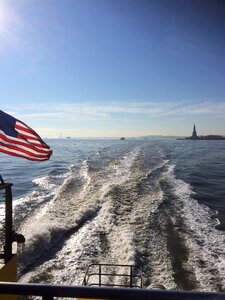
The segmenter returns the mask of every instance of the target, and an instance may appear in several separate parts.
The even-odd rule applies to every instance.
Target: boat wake
[[[143,268],[145,286],[155,283],[161,283],[168,289],[201,290],[221,291],[225,289],[224,273],[225,269],[225,260],[223,248],[224,233],[214,228],[218,222],[213,211],[207,207],[198,203],[193,197],[193,193],[190,185],[175,176],[175,167],[163,154],[155,149],[148,151],[143,147],[135,147],[131,152],[110,159],[106,159],[104,164],[97,163],[96,159],[101,160],[101,151],[94,159],[90,158],[79,164],[72,165],[68,173],[64,176],[62,185],[55,185],[48,183],[48,188],[55,196],[42,197],[42,201],[37,197],[32,198],[34,203],[32,209],[32,202],[28,204],[28,199],[19,200],[15,208],[18,212],[29,208],[29,216],[17,220],[19,231],[23,233],[27,240],[25,249],[20,256],[20,282],[42,282],[72,284],[81,284],[88,265],[92,263],[137,264]],[[46,178],[40,178],[35,182],[46,189]]]

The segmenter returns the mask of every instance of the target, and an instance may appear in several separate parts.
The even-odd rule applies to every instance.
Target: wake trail
[[[110,224],[114,219],[106,221],[110,216],[109,212],[104,213],[107,206],[110,211],[110,205],[107,204],[107,193],[110,189],[112,185],[121,184],[125,181],[129,175],[129,170],[136,155],[136,150],[129,155],[125,156],[119,161],[114,164],[109,165],[108,169],[102,170],[96,172],[90,171],[88,162],[85,161],[80,171],[75,170],[71,177],[67,179],[55,198],[45,208],[45,213],[39,216],[36,220],[31,218],[22,227],[24,233],[27,229],[26,237],[28,237],[28,246],[22,256],[21,261],[21,274],[25,274],[29,268],[25,266],[30,266],[30,273],[22,276],[21,280],[35,278],[40,279],[42,273],[49,269],[48,265],[52,263],[50,258],[45,264],[44,259],[37,259],[46,251],[46,247],[50,249],[50,253],[45,256],[45,259],[61,253],[65,254],[66,240],[70,241],[77,238],[79,242],[75,242],[72,244],[78,246],[77,250],[75,246],[75,255],[79,258],[81,254],[76,253],[80,251],[85,256],[86,242],[88,242],[88,257],[95,257],[96,251],[104,256],[105,251],[100,251],[102,247],[106,250],[107,243],[106,238],[107,227],[103,226],[99,220],[104,220],[104,224]],[[42,231],[39,225],[38,233],[30,229],[32,225],[34,229],[41,222],[43,225]],[[42,262],[44,263],[33,272],[32,267],[36,266]],[[53,265],[58,265],[54,260],[51,273],[55,273]],[[32,261],[39,261],[36,265]],[[80,235],[84,234],[84,240]],[[100,249],[96,246],[101,245]],[[101,226],[105,228],[100,230]],[[87,235],[90,236],[87,240]],[[42,251],[37,251],[41,249],[42,247]]]

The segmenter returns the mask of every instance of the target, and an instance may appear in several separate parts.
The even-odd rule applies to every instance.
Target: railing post
[[[13,229],[13,206],[12,201],[13,203],[12,194],[12,190],[11,188],[13,184],[11,183],[5,183],[0,174],[0,190],[3,191],[4,195],[5,209],[4,231],[4,237],[0,238],[5,241],[3,241],[4,245],[4,254],[0,256],[3,258],[4,256],[4,262],[5,264],[10,261],[13,256],[12,249],[12,243],[15,242],[20,243],[24,243],[25,239],[23,235],[15,233]]]
[[[101,286],[101,265],[99,263],[99,286]]]
[[[13,233],[12,214],[12,197],[11,184],[8,184],[6,187],[6,200],[5,219],[5,235],[6,239],[5,244],[5,262],[9,261],[11,259],[12,255],[12,251]]]
[[[130,270],[130,288],[132,288],[132,282],[133,270],[131,265]]]
[[[5,225],[4,250],[4,262],[7,263],[12,257],[12,250],[13,236],[13,232],[12,205],[12,193],[11,188],[12,184],[10,183],[4,183],[4,182],[1,176],[0,179],[0,188],[5,191]]]

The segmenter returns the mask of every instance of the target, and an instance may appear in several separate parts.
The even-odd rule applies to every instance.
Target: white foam
[[[68,268],[71,269],[71,274],[76,274],[76,279],[72,276],[68,279],[68,283],[79,278],[79,270],[76,271],[76,266],[81,258],[95,257],[91,254],[90,244],[93,249],[99,244],[99,232],[102,231],[110,234],[110,244],[110,248],[113,253],[114,259],[121,263],[125,261],[134,263],[134,258],[133,233],[123,226],[119,232],[115,228],[110,233],[110,229],[114,228],[115,218],[112,205],[109,198],[107,198],[107,194],[113,185],[120,184],[128,180],[130,169],[134,160],[139,151],[135,150],[121,159],[117,164],[117,169],[109,167],[109,170],[99,171],[99,177],[92,176],[89,171],[89,162],[85,161],[80,167],[76,166],[71,166],[71,176],[65,180],[57,195],[51,203],[45,206],[45,213],[29,220],[23,227],[23,232],[26,236],[27,240],[27,252],[24,253],[24,257],[33,251],[38,251],[31,246],[37,244],[39,248],[43,244],[48,246],[51,241],[52,231],[65,230],[73,226],[79,225],[80,220],[88,219],[79,230],[79,232],[70,238],[58,255],[57,264],[62,259],[67,266],[64,271],[64,276],[60,270],[57,278],[57,271],[53,271],[56,278],[56,282],[61,282],[61,280],[67,278]],[[45,187],[51,187],[44,181],[47,179],[42,179],[35,182]],[[100,209],[94,220],[89,219]],[[87,262],[85,262],[84,268],[87,268]],[[36,276],[33,272],[30,276]],[[101,252],[100,248],[97,252]],[[71,255],[73,258],[71,262]],[[39,228],[39,230],[34,229]]]
[[[102,206],[96,218],[86,223],[81,227],[77,233],[72,235],[70,239],[66,242],[61,251],[58,252],[55,258],[38,267],[32,273],[28,274],[21,279],[23,282],[41,274],[43,270],[49,269],[53,277],[52,281],[55,283],[74,284],[81,284],[87,267],[91,263],[93,263],[94,253],[97,252],[98,254],[97,262],[105,262],[109,263],[109,257],[113,257],[112,263],[134,263],[134,250],[132,232],[125,228],[118,231],[115,221],[115,216],[113,212],[113,206],[109,198]],[[110,253],[102,253],[100,235],[102,231],[105,234],[110,245],[108,245]],[[56,266],[61,263],[59,262],[63,262],[63,267],[58,270]]]
[[[197,280],[200,282],[201,290],[216,291],[218,290],[218,285],[225,290],[225,280],[224,276],[225,272],[225,259],[224,246],[225,236],[224,232],[218,230],[214,227],[219,223],[217,219],[212,217],[215,212],[206,206],[198,203],[193,197],[194,194],[189,184],[176,178],[174,174],[174,166],[171,166],[168,178],[174,188],[174,192],[180,201],[179,208],[187,228],[187,233],[185,234],[186,244],[190,252],[187,264],[187,268],[191,268],[194,269]]]

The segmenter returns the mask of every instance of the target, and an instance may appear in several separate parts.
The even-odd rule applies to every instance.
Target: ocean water
[[[88,264],[95,263],[136,264],[143,268],[144,286],[154,283],[161,283],[168,289],[174,289],[208,291],[225,291],[225,230],[225,141],[193,141],[169,139],[100,140],[50,139],[45,141],[50,145],[54,152],[50,162],[35,163],[1,154],[0,158],[1,174],[6,182],[13,182],[14,226],[16,231],[23,234],[26,239],[25,247],[19,255],[19,282],[41,282],[46,283],[81,284]]]

